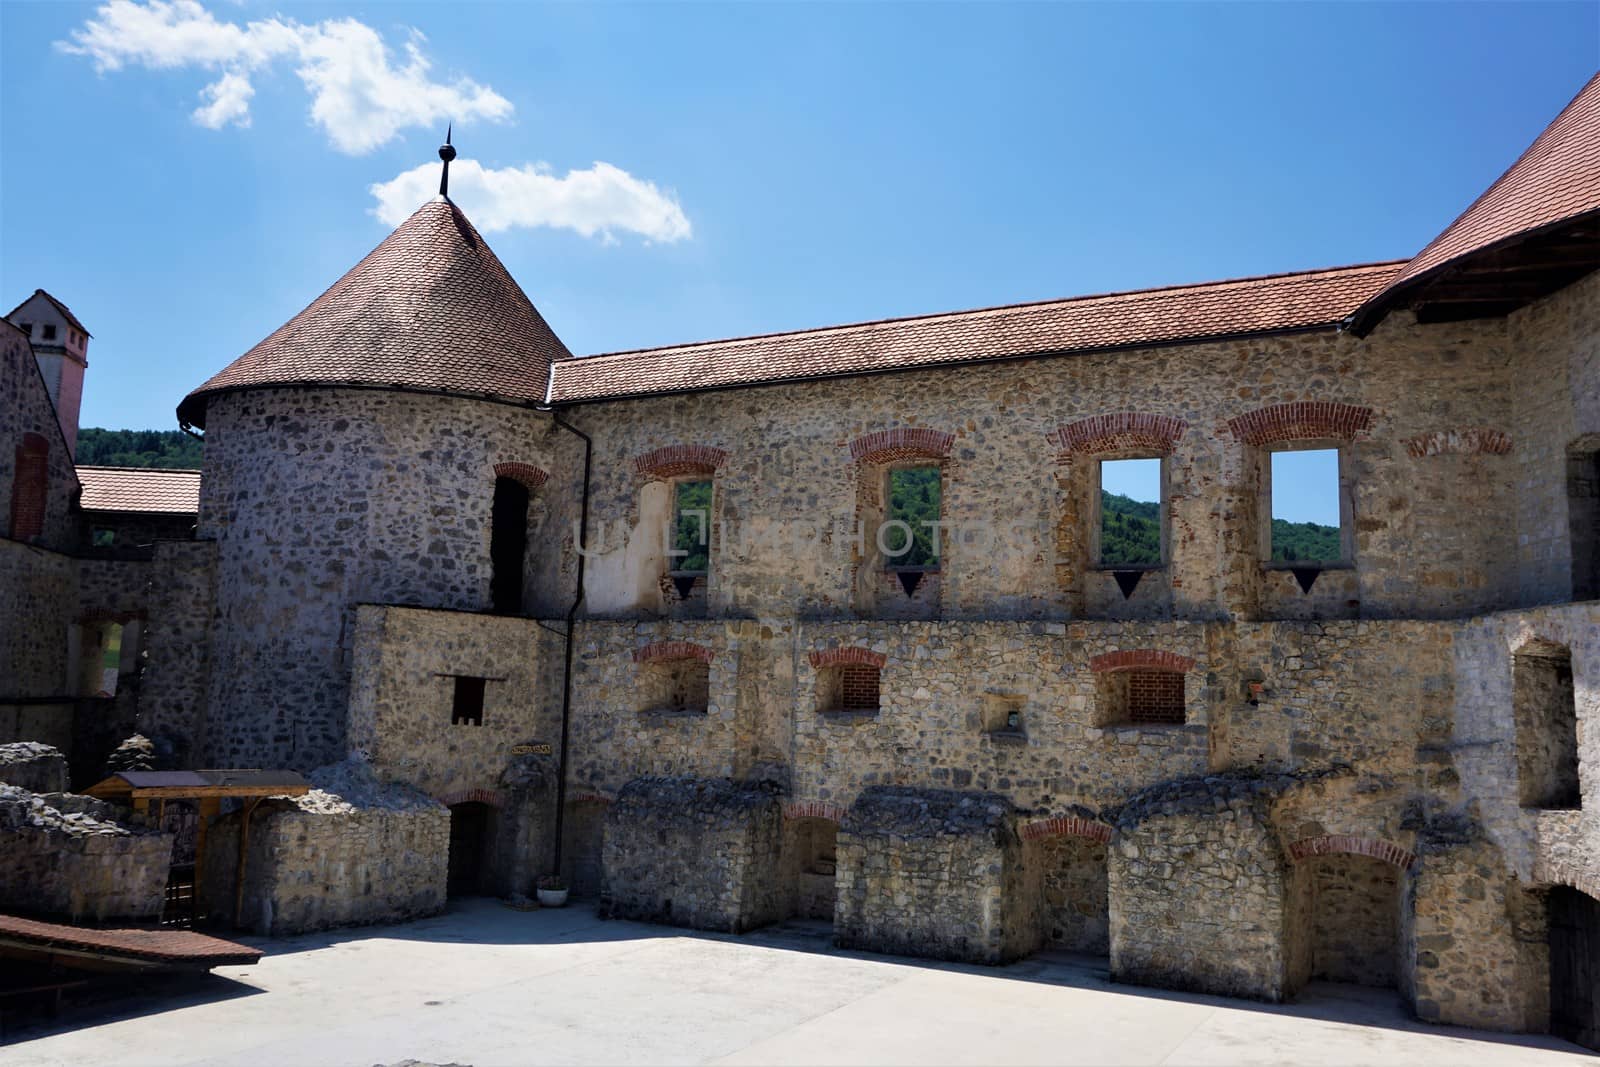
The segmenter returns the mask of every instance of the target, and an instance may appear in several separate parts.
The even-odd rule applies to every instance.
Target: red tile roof
[[[37,948],[60,948],[104,954],[131,963],[157,963],[207,967],[256,964],[263,954],[262,950],[187,930],[167,929],[106,929],[86,928],[0,915],[0,943],[20,944]]]
[[[203,427],[206,397],[235,389],[320,383],[386,387],[523,401],[544,400],[551,360],[571,355],[465,216],[448,200],[438,198],[425,204],[307,308],[185,398],[177,410],[181,421]]]
[[[201,470],[90,466],[77,466],[76,470],[82,489],[80,507],[86,511],[188,514],[198,514]]]
[[[567,403],[658,393],[701,390],[824,376],[839,376],[968,363],[1038,354],[1066,354],[1334,325],[1394,278],[1402,263],[1389,262],[990,308],[559,360],[552,366],[552,402]]]
[[[1600,211],[1600,74],[1596,74],[1521,156],[1442,233],[1427,245],[1392,281],[1361,308],[1357,315],[1378,317],[1400,290],[1474,253],[1549,226]]]

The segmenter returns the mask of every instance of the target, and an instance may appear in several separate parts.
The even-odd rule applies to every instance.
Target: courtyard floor
[[[97,1006],[74,1008],[52,1023],[13,1034],[0,1052],[5,1067],[210,1064],[273,1067],[367,1067],[410,1059],[490,1067],[519,1064],[1351,1064],[1600,1064],[1600,1059],[1560,1041],[1427,1026],[1408,1019],[1393,994],[1342,986],[1313,986],[1299,1004],[1280,1007],[1109,984],[1102,961],[1070,957],[1034,959],[1006,968],[977,968],[831,950],[826,926],[795,924],[734,938],[624,922],[600,922],[588,907],[518,913],[486,899],[454,903],[448,915],[415,923],[254,942],[270,953],[256,968],[221,968],[211,977],[154,983]]]

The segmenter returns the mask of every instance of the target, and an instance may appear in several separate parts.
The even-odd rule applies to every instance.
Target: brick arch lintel
[[[1227,420],[1228,426],[1235,439],[1252,446],[1258,446],[1287,441],[1332,439],[1348,441],[1370,430],[1374,412],[1372,408],[1327,401],[1303,401],[1264,407]]]
[[[568,794],[566,800],[568,804],[582,804],[589,803],[605,805],[610,805],[614,798],[599,790],[582,790]]]
[[[824,801],[791,801],[783,805],[783,817],[787,820],[806,818],[817,818],[840,824],[844,819],[848,811],[844,807]]]
[[[1412,867],[1416,860],[1415,854],[1395,843],[1387,840],[1349,835],[1323,835],[1294,841],[1288,847],[1289,858],[1295,862],[1324,855],[1344,854],[1365,856],[1385,862],[1404,870]]]
[[[1093,657],[1089,662],[1090,670],[1095,673],[1102,673],[1127,670],[1157,670],[1186,673],[1195,667],[1194,658],[1163,650],[1149,649],[1130,649],[1110,652]]]
[[[535,465],[521,462],[501,462],[494,465],[495,478],[507,478],[518,482],[531,491],[539,489],[545,484],[549,476],[547,471]]]
[[[1417,458],[1448,454],[1472,455],[1476,454],[1505,455],[1512,451],[1512,441],[1509,435],[1502,431],[1484,427],[1468,427],[1456,429],[1434,431],[1405,439],[1404,443],[1409,456]]]
[[[711,475],[726,462],[727,451],[715,447],[697,444],[677,444],[657,448],[635,457],[634,464],[636,474],[649,480],[660,480],[692,474]]]
[[[496,790],[484,789],[466,789],[439,795],[435,799],[446,807],[472,802],[485,804],[496,809],[505,808],[505,800],[503,794]]]
[[[910,459],[943,459],[949,456],[955,434],[924,427],[898,427],[863,435],[850,442],[850,453],[853,461],[864,464],[881,464]]]
[[[710,648],[693,642],[672,640],[653,642],[634,650],[632,656],[634,663],[644,663],[693,659],[708,664],[712,662],[714,651]]]
[[[1090,455],[1124,451],[1141,451],[1163,456],[1170,455],[1177,441],[1187,429],[1187,422],[1176,417],[1139,412],[1125,411],[1093,416],[1060,426],[1046,435],[1048,443],[1058,451],[1058,461],[1064,461],[1072,455]]]
[[[886,655],[858,646],[844,646],[811,652],[808,657],[811,667],[818,669],[826,667],[854,664],[868,665],[881,669],[887,661]]]
[[[1023,824],[1019,832],[1022,840],[1034,840],[1058,837],[1072,837],[1092,840],[1104,844],[1109,843],[1113,830],[1109,824],[1074,816],[1035,819]]]

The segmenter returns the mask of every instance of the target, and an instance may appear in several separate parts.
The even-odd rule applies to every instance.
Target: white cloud
[[[413,30],[400,65],[378,31],[354,19],[327,20],[310,25],[279,17],[240,24],[218,20],[196,0],[110,0],[58,47],[65,52],[90,57],[99,72],[118,71],[130,66],[158,69],[196,68],[222,72],[221,77],[201,90],[202,106],[193,112],[194,121],[210,128],[249,124],[249,103],[255,91],[249,76],[279,61],[290,62],[312,98],[310,116],[341,152],[360,155],[390,141],[401,129],[476,118],[499,120],[511,116],[512,104],[493,90],[462,77],[449,82],[432,80],[421,34]]]
[[[193,120],[206,128],[217,129],[231,123],[245,128],[250,125],[249,102],[255,91],[247,77],[236,73],[226,73],[218,81],[201,89],[201,98],[207,102],[192,113]]]
[[[450,195],[481,230],[491,232],[520,227],[565,228],[612,243],[617,232],[631,232],[652,241],[673,242],[691,237],[692,225],[673,194],[604,161],[558,178],[545,163],[489,170],[474,160],[460,159],[450,165]],[[438,190],[439,163],[424,164],[368,188],[377,201],[373,214],[390,225],[397,225]]]

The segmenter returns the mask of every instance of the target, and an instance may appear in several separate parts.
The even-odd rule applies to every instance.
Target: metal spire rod
[[[455,158],[457,154],[451,143],[451,135],[453,127],[453,123],[447,125],[447,134],[445,142],[438,150],[439,157],[443,162],[439,191],[439,195],[448,197],[449,164]]]

